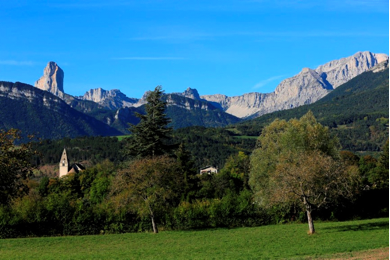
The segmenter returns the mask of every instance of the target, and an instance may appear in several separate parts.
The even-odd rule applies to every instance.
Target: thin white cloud
[[[309,0],[257,0],[247,0],[246,3],[256,3],[260,6],[267,5],[268,8],[275,8],[282,9],[280,8],[297,9],[319,9],[324,11],[343,12],[376,12],[383,13],[388,12],[389,5],[388,0],[342,0],[344,1],[336,0],[317,1]]]
[[[121,57],[117,58],[113,58],[113,60],[182,60],[185,58],[179,57]]]
[[[105,1],[107,0],[101,1],[91,1],[83,0],[85,1],[73,2],[68,2],[68,1],[52,3],[48,3],[48,5],[53,7],[60,8],[108,8],[113,7],[113,8],[117,7],[128,6],[132,6],[137,2],[121,1]]]
[[[267,79],[261,81],[256,84],[251,88],[254,89],[258,89],[265,86],[271,82],[273,82],[273,81],[281,79],[287,76],[288,75],[279,75],[277,76],[271,77]]]
[[[263,37],[271,37],[286,38],[297,37],[302,38],[335,37],[389,37],[388,33],[369,32],[359,31],[355,32],[347,31],[293,31],[267,32],[257,31],[253,32],[247,32],[243,31],[241,32],[213,33],[202,33],[204,34],[195,33],[177,34],[149,36],[143,36],[130,38],[131,41],[190,41],[209,40],[213,40],[217,38],[231,37],[235,37],[239,36],[244,37],[251,37],[257,39],[254,37],[262,37],[263,41],[265,39]]]
[[[0,65],[4,65],[21,66],[32,66],[36,64],[35,62],[29,61],[24,61],[8,60],[0,60]]]

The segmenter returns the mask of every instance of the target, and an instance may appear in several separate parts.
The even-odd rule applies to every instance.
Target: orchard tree
[[[152,158],[144,158],[133,161],[127,168],[120,171],[113,183],[112,195],[117,197],[113,199],[121,202],[122,205],[127,204],[136,209],[141,216],[149,216],[152,224],[153,232],[158,233],[156,221],[156,212],[169,208],[178,204],[181,193],[181,188],[183,185],[183,175],[178,164],[175,159],[165,156],[156,156]]]
[[[166,102],[162,101],[163,92],[161,86],[157,86],[154,91],[151,91],[146,98],[147,102],[145,105],[146,114],[136,113],[136,116],[140,118],[140,122],[136,125],[131,125],[129,129],[132,135],[126,149],[126,153],[140,158],[147,157],[152,157],[162,155],[170,150],[169,146],[164,143],[170,136],[173,128],[167,127],[171,120],[165,116]]]
[[[27,143],[16,146],[15,141],[21,139],[21,131],[14,129],[0,132],[0,205],[9,203],[11,199],[26,191],[27,188],[23,182],[33,171],[34,167],[31,163],[32,158],[36,153],[31,148],[31,144]]]
[[[257,146],[251,156],[251,167],[249,183],[255,195],[255,201],[261,205],[266,206],[285,204],[299,204],[306,211],[310,234],[315,232],[312,216],[312,211],[322,207],[335,200],[340,196],[349,197],[353,195],[358,175],[357,167],[345,167],[342,162],[339,150],[340,146],[338,140],[330,136],[329,130],[316,121],[313,115],[310,111],[300,119],[292,119],[288,122],[284,120],[276,120],[264,129],[257,142]]]

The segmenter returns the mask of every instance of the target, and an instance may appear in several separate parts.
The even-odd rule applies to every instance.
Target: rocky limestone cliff
[[[97,89],[92,89],[88,91],[84,94],[84,96],[79,97],[79,99],[92,101],[101,105],[109,109],[114,110],[124,107],[131,107],[135,105],[139,100],[135,98],[129,98],[119,90],[118,89],[108,90],[108,91],[101,88],[95,88]]]
[[[388,55],[384,54],[375,54],[368,51],[363,52],[359,52],[350,57],[344,58],[337,60],[332,61],[318,67],[315,70],[319,75],[325,79],[335,88],[341,85],[360,74],[368,70],[378,64],[388,59]]]
[[[176,94],[168,94],[164,95],[164,99],[167,103],[167,106],[175,106],[186,109],[187,110],[195,110],[199,109],[204,110],[215,110],[216,108],[208,102],[203,100],[190,98],[182,95],[179,95],[175,93]]]
[[[182,93],[171,93],[174,94],[182,96],[196,100],[200,100],[201,99],[199,94],[197,90],[196,89],[188,88]]]
[[[389,59],[386,60],[378,64],[369,70],[375,73],[381,72],[387,69],[389,69]]]
[[[288,109],[299,106],[312,103],[322,98],[328,93],[342,84],[382,62],[388,61],[388,55],[384,54],[374,54],[367,51],[365,52],[359,52],[352,56],[332,61],[320,66],[316,69],[305,68],[298,74],[293,77],[283,80],[276,88],[274,92],[265,94],[257,93],[250,93],[239,96],[231,97],[218,94],[201,96],[201,98],[220,106],[226,112],[241,118],[257,117],[258,116],[280,110]]]
[[[57,96],[58,96],[62,97],[64,93],[63,82],[64,77],[64,73],[62,69],[54,62],[50,61],[47,65],[44,70],[44,74],[40,79],[35,82],[35,87],[39,88],[39,89],[47,91]]]

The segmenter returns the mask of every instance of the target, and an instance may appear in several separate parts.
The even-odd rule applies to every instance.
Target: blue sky
[[[196,88],[201,95],[218,93],[233,96],[251,92],[272,92],[281,81],[298,73],[305,67],[314,68],[329,61],[352,55],[360,50],[389,54],[389,2],[385,0],[280,0],[223,0],[171,1],[167,0],[121,1],[96,0],[92,1],[66,1],[0,0],[1,33],[0,50],[0,80],[32,84],[41,77],[48,61],[55,61],[65,71],[64,86],[65,92],[74,95],[82,95],[91,88],[119,89],[128,96],[140,98],[144,92],[160,84],[167,93],[184,91],[187,87]]]

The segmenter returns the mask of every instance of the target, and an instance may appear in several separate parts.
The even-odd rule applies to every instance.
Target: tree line
[[[242,151],[230,154],[217,174],[200,174],[188,148],[188,143],[175,141],[165,113],[166,103],[161,99],[163,92],[160,86],[147,96],[146,114],[137,114],[141,122],[128,128],[132,134],[118,149],[124,159],[119,162],[107,159],[83,171],[60,178],[41,177],[36,179],[32,174],[34,167],[30,160],[36,155],[30,142],[16,148],[13,142],[19,138],[17,130],[2,132],[0,136],[1,190],[0,197],[0,237],[100,234],[151,230],[156,233],[162,229],[195,229],[200,228],[254,226],[293,221],[308,221],[310,234],[315,232],[314,219],[345,219],[383,216],[388,214],[388,201],[383,200],[383,194],[388,194],[388,141],[379,159],[368,156],[360,157],[350,152],[341,151],[338,139],[331,135],[328,128],[321,125],[310,112],[299,119],[285,120],[276,120],[264,128],[251,154]],[[118,141],[106,140],[111,145]]]

